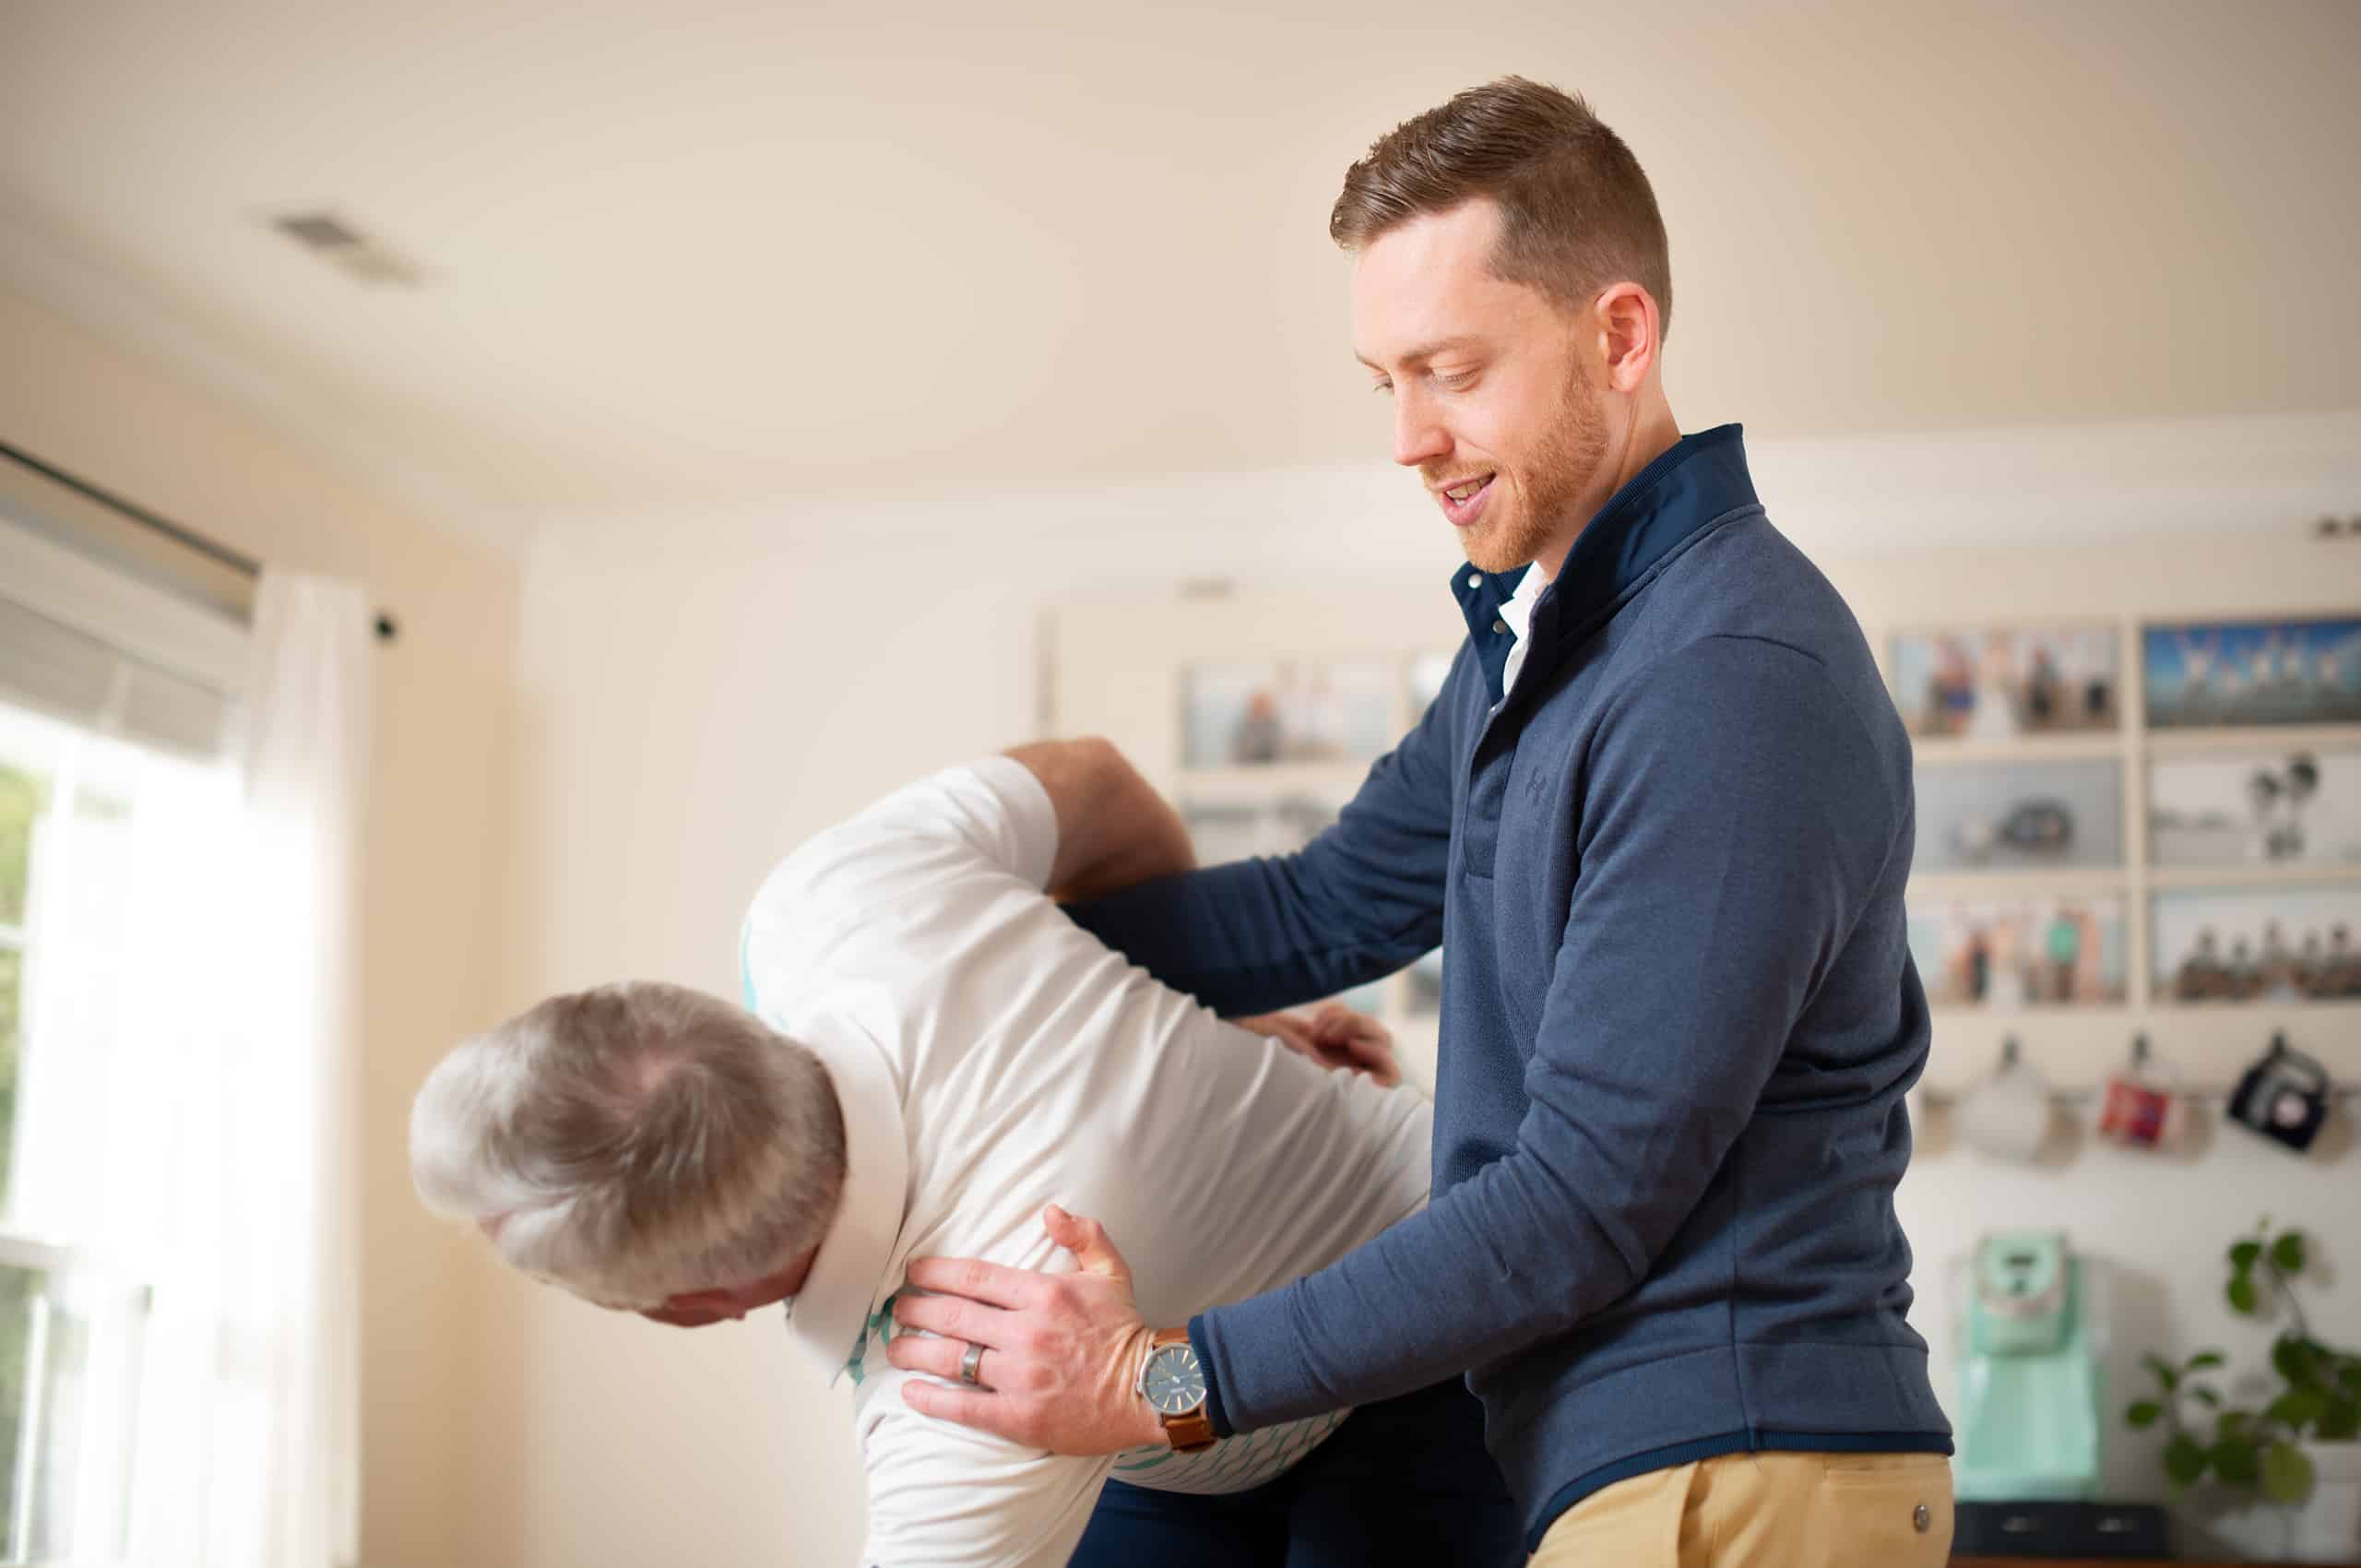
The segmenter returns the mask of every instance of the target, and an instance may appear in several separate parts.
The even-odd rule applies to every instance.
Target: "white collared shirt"
[[[1509,628],[1513,639],[1503,666],[1502,693],[1512,693],[1529,649],[1531,616],[1537,600],[1552,580],[1536,562],[1528,567],[1511,600],[1501,612],[1501,618]]]
[[[750,1004],[762,1018],[818,1053],[836,1085],[846,1121],[848,1168],[842,1206],[789,1317],[789,1334],[830,1370],[855,1378],[855,1425],[871,1487],[868,1564],[1063,1564],[1109,1477],[1165,1490],[1228,1492],[1270,1479],[1332,1431],[1343,1414],[1241,1435],[1188,1457],[1160,1448],[1095,1459],[1051,1455],[909,1411],[884,1353],[894,1295],[913,1255],[975,1256],[1019,1267],[1067,1271],[1076,1266],[1041,1231],[1039,1211],[1051,1201],[1103,1223],[1132,1267],[1142,1313],[1161,1326],[1312,1272],[1425,1203],[1431,1108],[1412,1091],[1382,1089],[1357,1075],[1325,1072],[1165,988],[1071,922],[1042,893],[1058,842],[1052,806],[1037,778],[1014,760],[994,757],[909,786],[803,846],[771,873],[749,911],[742,944]]]

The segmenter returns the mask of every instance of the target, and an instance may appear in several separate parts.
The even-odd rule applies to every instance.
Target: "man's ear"
[[[1609,389],[1627,394],[1638,390],[1655,363],[1659,348],[1660,316],[1655,301],[1638,282],[1624,281],[1611,285],[1597,297],[1595,307],[1599,349]]]

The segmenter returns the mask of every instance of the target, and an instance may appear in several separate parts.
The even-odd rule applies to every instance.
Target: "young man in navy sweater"
[[[1829,584],[1774,528],[1753,493],[1737,426],[1682,436],[1664,397],[1659,362],[1672,299],[1662,220],[1637,160],[1577,99],[1511,77],[1465,93],[1388,134],[1349,172],[1330,231],[1353,255],[1354,349],[1393,406],[1394,459],[1418,471],[1467,555],[1451,582],[1469,631],[1439,699],[1324,835],[1301,852],[1159,881],[1079,909],[1076,918],[1168,980],[1228,1013],[1261,1012],[1364,983],[1442,943],[1445,962],[1431,1206],[1314,1276],[1172,1326],[1138,1318],[1115,1242],[1086,1218],[1045,1217],[1083,1269],[1053,1277],[943,1259],[914,1265],[897,1315],[945,1336],[896,1339],[896,1363],[952,1377],[966,1342],[993,1350],[992,1389],[909,1386],[919,1409],[1065,1452],[1108,1452],[1172,1433],[1236,1432],[1465,1375],[1537,1562],[1921,1568],[1943,1562],[1951,1536],[1950,1433],[1907,1314],[1911,1256],[1892,1203],[1911,1148],[1904,1096],[1925,1064],[1929,1024],[1903,914],[1915,830],[1909,746],[1855,619]]]

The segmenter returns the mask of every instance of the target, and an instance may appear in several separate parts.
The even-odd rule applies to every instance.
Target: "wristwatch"
[[[1138,1391],[1156,1412],[1175,1452],[1186,1454],[1203,1452],[1216,1441],[1207,1408],[1208,1393],[1205,1376],[1185,1329],[1167,1329],[1153,1335],[1138,1379]]]

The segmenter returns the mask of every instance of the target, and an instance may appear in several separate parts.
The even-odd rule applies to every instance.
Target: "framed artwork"
[[[2361,951],[2355,948],[2355,932],[2361,932],[2361,885],[2164,893],[2154,897],[2152,925],[2153,981],[2156,997],[2184,1002],[2284,1002],[2361,998]]]
[[[2361,721],[2361,618],[2265,622],[2227,622],[2154,625],[2142,629],[2143,689],[2148,726],[2153,729],[2213,726],[2315,725]]]
[[[1893,638],[1889,670],[1896,703],[1913,736],[2005,740],[2031,734],[2111,731],[2119,726],[2120,696],[2118,634],[2106,627],[2058,626],[1904,634]]]
[[[2148,806],[2151,859],[2158,866],[2254,865],[2361,865],[2361,750],[2318,753],[2306,751],[2161,759],[2150,764]]]
[[[2079,898],[1940,902],[1910,909],[1910,945],[1930,1004],[1942,1006],[2101,1005],[2121,1004],[2126,996],[2126,932],[2123,900],[2118,895]]]
[[[1921,765],[1916,778],[1917,830],[1914,871],[1934,873],[2053,867],[2110,867],[2123,864],[2122,765],[2113,759],[2061,762]]]
[[[1188,671],[1183,685],[1183,764],[1190,768],[1220,768],[1290,763],[1372,761],[1389,748],[1395,738],[1396,705],[1392,665],[1371,661],[1202,666]]]

